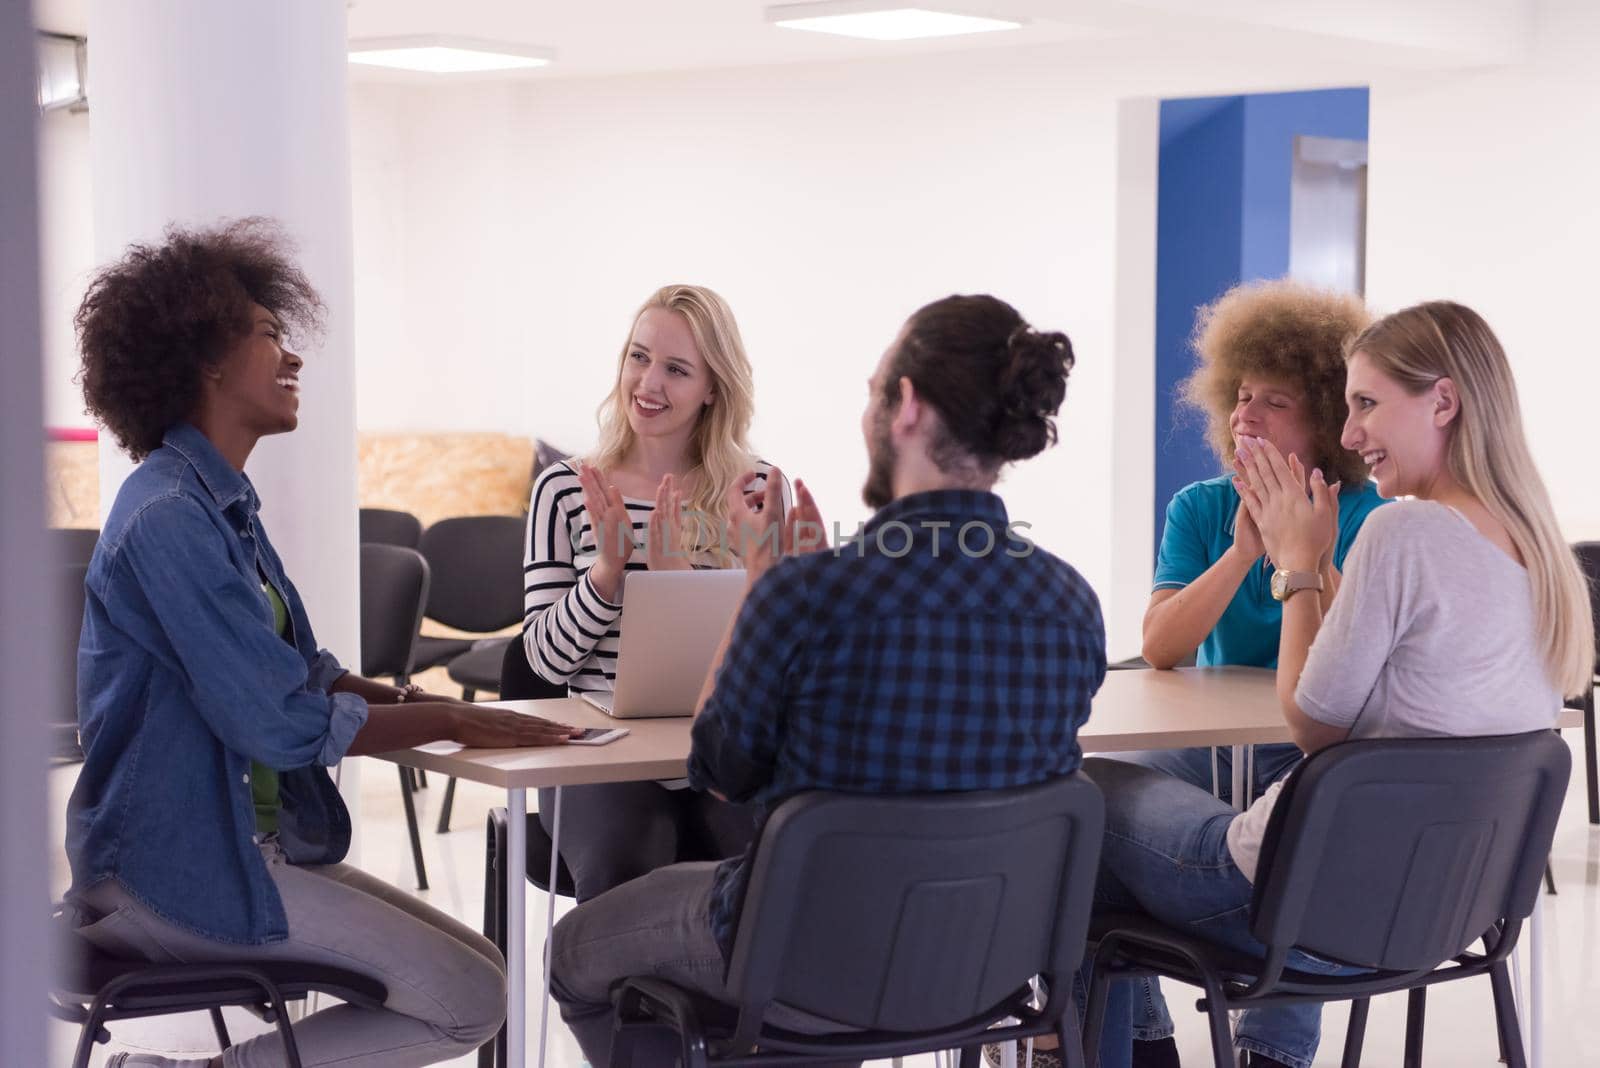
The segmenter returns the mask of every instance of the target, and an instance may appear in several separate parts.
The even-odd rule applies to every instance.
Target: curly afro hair
[[[201,397],[201,370],[215,365],[251,327],[251,303],[268,308],[291,330],[314,332],[320,329],[325,305],[304,275],[291,261],[292,245],[279,225],[270,220],[252,216],[206,230],[167,229],[164,245],[133,245],[122,259],[100,270],[90,284],[74,319],[82,361],[80,375],[87,407],[137,462],[159,447],[168,428],[194,414]]]
[[[1361,486],[1370,473],[1358,455],[1343,448],[1339,440],[1346,417],[1344,345],[1368,326],[1372,317],[1359,297],[1284,280],[1241,284],[1199,311],[1192,340],[1199,366],[1180,386],[1180,400],[1206,417],[1208,442],[1227,470],[1233,464],[1234,444],[1229,425],[1241,380],[1254,375],[1297,388],[1303,395],[1317,454],[1313,461],[1327,471],[1329,483],[1341,479],[1345,487]]]

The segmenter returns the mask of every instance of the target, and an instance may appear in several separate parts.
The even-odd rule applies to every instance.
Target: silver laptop
[[[733,614],[741,602],[747,575],[740,569],[686,571],[637,571],[626,574],[615,687],[611,694],[585,692],[579,696],[616,718],[691,716],[717,648]]]

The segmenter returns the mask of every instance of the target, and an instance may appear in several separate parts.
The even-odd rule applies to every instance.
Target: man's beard
[[[862,489],[862,499],[867,506],[875,510],[881,509],[894,499],[893,484],[893,471],[896,459],[895,448],[890,434],[887,415],[881,414],[874,419],[872,435],[868,443],[869,472]]]

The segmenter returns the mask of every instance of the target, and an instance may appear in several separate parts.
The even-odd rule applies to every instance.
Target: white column
[[[305,358],[298,430],[261,441],[246,469],[263,498],[263,520],[304,600],[319,641],[353,669],[359,666],[353,334],[353,286],[345,4],[328,0],[281,0],[268,4],[212,0],[92,0],[89,25],[89,85],[96,255],[100,263],[116,259],[132,242],[159,242],[167,225],[204,226],[250,214],[279,219],[298,244],[298,261],[328,306],[324,337],[297,349]],[[109,438],[101,444],[101,502],[105,511],[132,465]],[[344,768],[343,787],[353,803],[356,761]]]
[[[9,666],[0,725],[0,754],[5,754],[0,784],[0,942],[0,1023],[7,1064],[46,1064],[43,980],[47,976],[45,922],[48,911],[44,721],[46,712],[61,698],[55,687],[57,657],[53,573],[39,564],[45,557],[38,237],[35,156],[37,108],[30,4],[0,4],[0,190],[0,339],[0,505],[0,663]]]
[[[1109,455],[1112,491],[1111,524],[1111,588],[1100,592],[1106,619],[1108,655],[1112,661],[1139,655],[1143,615],[1153,572],[1153,539],[1160,514],[1154,505],[1155,308],[1159,134],[1159,101],[1153,98],[1123,100],[1118,106],[1117,236],[1113,392],[1113,440]]]

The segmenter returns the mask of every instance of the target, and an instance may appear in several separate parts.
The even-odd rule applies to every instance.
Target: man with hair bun
[[[742,485],[729,492],[730,527],[749,575],[748,592],[702,688],[689,763],[692,786],[769,813],[787,796],[813,789],[869,793],[993,790],[1043,781],[1075,771],[1083,760],[1076,736],[1105,674],[1104,632],[1097,596],[1074,568],[1043,550],[1018,551],[1004,504],[991,490],[1005,464],[1035,455],[1057,441],[1055,419],[1075,357],[1065,334],[1035,332],[1011,306],[991,296],[952,296],[919,309],[899,332],[870,378],[862,428],[870,464],[863,499],[876,510],[850,552],[798,551],[820,546],[821,519],[805,483],[796,480],[796,507],[782,517],[777,496],[781,478],[769,478],[761,505],[746,504]],[[748,854],[727,861],[666,866],[575,908],[555,928],[551,961],[553,993],[590,1064],[608,1064],[613,1024],[610,986],[627,976],[655,974],[713,997],[726,996],[725,977],[748,871]],[[672,1063],[678,1046],[657,1033],[664,1045],[637,1053],[641,1063]],[[802,1030],[808,1025],[778,1007],[769,1022]],[[956,534],[966,528],[968,544],[989,552],[962,552]]]

